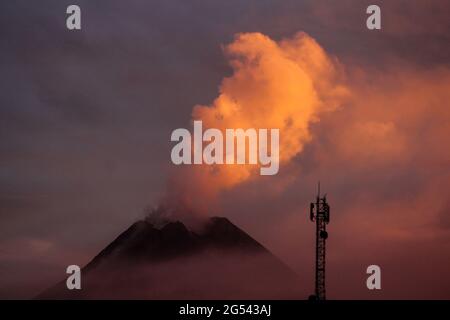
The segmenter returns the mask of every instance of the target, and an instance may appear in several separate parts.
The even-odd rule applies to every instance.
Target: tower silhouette
[[[326,230],[326,226],[330,220],[330,207],[326,200],[326,193],[322,198],[320,194],[320,181],[318,184],[318,192],[315,203],[310,203],[310,220],[316,223],[316,250],[315,273],[315,295],[310,296],[310,299],[315,300],[325,300],[326,298],[325,275],[326,257],[326,239],[328,238],[328,234]]]

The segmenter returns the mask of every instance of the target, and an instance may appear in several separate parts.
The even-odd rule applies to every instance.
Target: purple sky
[[[217,95],[221,80],[233,72],[221,50],[238,32],[260,32],[276,40],[292,36],[299,31],[305,31],[344,66],[353,95],[350,103],[312,126],[313,139],[299,155],[272,180],[257,179],[224,193],[211,214],[226,216],[272,251],[296,271],[306,287],[313,289],[314,227],[307,217],[308,203],[314,199],[317,179],[321,180],[332,208],[328,247],[328,298],[450,298],[450,209],[449,92],[450,82],[449,1],[376,1],[382,7],[382,31],[368,31],[365,25],[365,9],[372,1],[302,1],[298,0],[198,1],[77,1],[82,10],[82,31],[70,32],[65,27],[65,8],[73,2],[44,0],[38,3],[27,1],[2,1],[0,8],[0,298],[28,298],[65,276],[65,267],[70,264],[83,265],[135,220],[144,217],[143,210],[147,205],[155,205],[163,194],[172,169],[170,159],[170,134],[174,128],[188,127],[194,105],[211,103]],[[382,270],[382,291],[367,291],[365,269],[371,264],[379,264]]]

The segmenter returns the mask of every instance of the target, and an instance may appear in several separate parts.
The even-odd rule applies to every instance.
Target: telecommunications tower
[[[326,230],[326,226],[329,222],[330,218],[330,207],[326,200],[326,193],[322,198],[320,194],[320,181],[318,184],[318,192],[315,203],[311,203],[310,208],[310,220],[316,223],[316,250],[315,273],[315,294],[309,297],[313,300],[326,300],[325,277],[325,265],[326,267],[325,258],[325,244],[328,234]]]

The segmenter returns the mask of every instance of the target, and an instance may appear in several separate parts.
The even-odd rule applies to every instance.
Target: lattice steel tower
[[[318,192],[315,203],[311,203],[310,208],[310,220],[316,222],[316,251],[315,274],[315,295],[310,297],[310,299],[321,300],[326,300],[325,275],[325,265],[326,267],[325,258],[326,248],[325,244],[328,234],[326,230],[326,226],[329,222],[330,218],[330,207],[326,200],[326,193],[321,199],[320,192],[320,181],[318,187]]]

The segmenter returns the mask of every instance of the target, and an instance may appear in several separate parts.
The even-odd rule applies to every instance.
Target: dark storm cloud
[[[15,276],[24,289],[11,291],[18,297],[33,294],[39,285],[27,287],[25,279],[33,278],[35,267],[52,256],[53,266],[83,263],[138,217],[145,205],[156,202],[165,185],[169,163],[170,133],[174,128],[187,127],[194,104],[209,104],[216,95],[221,79],[231,73],[220,46],[230,42],[236,32],[258,31],[277,39],[291,35],[300,30],[306,31],[327,50],[346,63],[363,68],[382,68],[396,63],[425,67],[448,64],[449,48],[449,6],[443,1],[382,1],[383,32],[368,32],[365,26],[365,11],[368,1],[162,1],[77,1],[82,9],[82,31],[70,32],[65,28],[65,9],[72,1],[1,1],[0,13],[0,246],[21,249],[29,258],[17,259],[12,248],[0,257],[3,270],[18,270]],[[350,200],[367,195],[359,189],[361,185],[370,185],[371,201],[414,198],[421,193],[428,175],[413,166],[386,166],[369,173],[359,168],[348,168],[344,158],[322,166],[323,148],[333,148],[332,135],[325,135],[319,126],[313,142],[293,166],[298,175],[287,191],[271,196],[266,185],[255,183],[230,192],[228,201],[224,201],[222,211],[296,267],[300,273],[310,276],[309,258],[294,259],[291,251],[302,250],[304,257],[311,257],[311,227],[295,214],[303,211],[314,194],[315,183],[320,175],[338,212],[351,211]],[[0,274],[0,295],[6,297],[15,284]],[[49,243],[50,253],[37,255],[35,241]],[[343,119],[323,121],[336,134]],[[336,264],[337,269],[349,264],[347,260]],[[327,172],[332,169],[335,174],[327,179]],[[280,180],[289,179],[280,172]],[[441,213],[444,226],[446,214]]]

